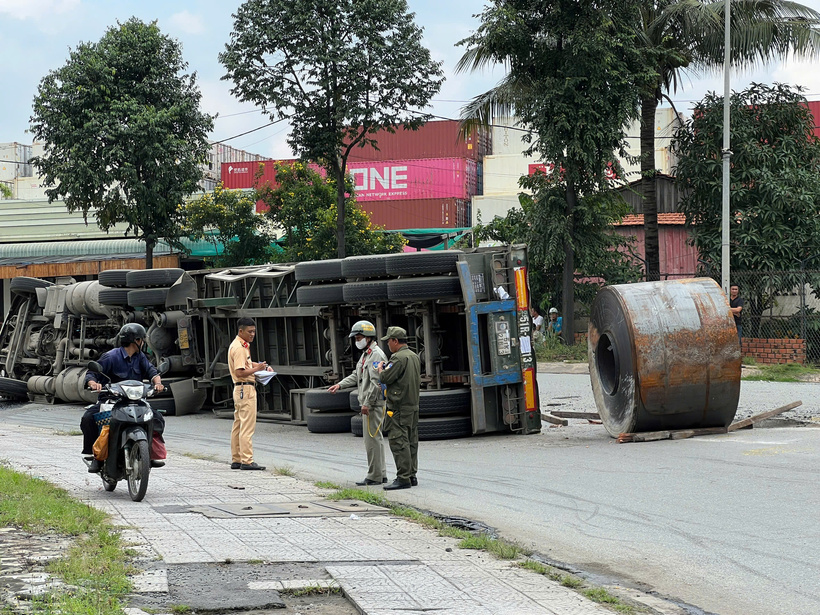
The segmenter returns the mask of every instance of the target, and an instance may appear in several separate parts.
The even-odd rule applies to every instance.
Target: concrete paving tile
[[[134,593],[168,593],[168,583],[167,570],[163,569],[159,570],[146,571],[131,577]]]

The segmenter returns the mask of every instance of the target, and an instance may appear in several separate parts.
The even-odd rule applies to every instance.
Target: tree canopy
[[[574,295],[575,253],[580,244],[591,239],[578,234],[578,219],[591,214],[586,209],[610,206],[612,199],[591,198],[593,194],[610,189],[607,178],[614,153],[624,150],[624,125],[637,116],[638,92],[652,75],[638,49],[634,24],[638,18],[638,3],[632,0],[579,1],[575,0],[494,0],[480,16],[481,24],[477,32],[461,42],[467,49],[459,64],[459,70],[476,70],[495,63],[508,66],[508,74],[496,88],[472,101],[463,111],[463,117],[485,120],[497,115],[516,115],[521,125],[530,131],[532,141],[528,153],[537,153],[552,166],[550,182],[564,187],[564,211],[560,214],[566,229],[561,235],[564,250],[563,313],[571,324],[574,317]],[[573,326],[564,326],[566,343],[573,343]],[[536,208],[549,201],[536,199]]]
[[[731,129],[732,157],[730,215],[730,269],[737,272],[795,271],[801,268],[803,260],[820,254],[820,140],[814,134],[815,121],[806,105],[801,89],[781,84],[754,84],[731,97]],[[695,106],[692,119],[676,133],[674,148],[679,157],[677,175],[685,194],[682,206],[692,243],[698,250],[706,272],[720,271],[721,259],[722,158],[723,98],[711,92]],[[744,292],[751,301],[750,312],[758,315],[765,309],[773,291],[789,291],[803,280],[798,274],[777,276],[776,289],[762,277],[748,276]],[[766,288],[755,286],[754,279],[765,282]]]
[[[266,214],[272,224],[283,232],[282,251],[275,253],[274,258],[281,262],[290,262],[334,258],[336,254],[336,224],[337,214],[335,201],[337,192],[334,178],[324,177],[316,170],[301,162],[291,164],[275,163],[276,187],[263,183],[257,187],[257,195],[269,208]],[[345,230],[349,255],[379,254],[400,251],[406,242],[400,234],[384,232],[382,228],[372,225],[367,214],[354,202],[352,182],[348,176],[343,188],[346,194],[345,211]]]
[[[186,204],[185,209],[185,218],[188,231],[193,239],[203,239],[213,244],[219,254],[211,260],[215,267],[228,267],[269,263],[273,257],[272,244],[274,237],[271,226],[267,218],[255,213],[256,203],[253,193],[248,194],[240,190],[228,190],[220,183],[212,194],[208,193]]]
[[[224,78],[233,81],[232,93],[244,101],[250,101],[262,106],[273,120],[288,119],[293,127],[287,142],[302,159],[320,162],[336,181],[336,240],[338,257],[346,256],[346,245],[344,180],[348,158],[354,147],[375,144],[374,135],[381,128],[391,129],[400,124],[407,128],[418,128],[429,117],[420,112],[439,90],[443,80],[440,63],[432,60],[429,51],[421,43],[422,34],[403,0],[248,0],[235,13],[231,40],[219,57],[227,72]]]
[[[41,80],[35,99],[31,121],[34,139],[44,141],[44,155],[31,159],[44,178],[48,200],[63,199],[69,211],[82,211],[86,219],[91,212],[100,228],[106,231],[118,223],[127,224],[127,231],[146,242],[146,267],[152,267],[153,248],[161,238],[176,246],[183,232],[182,199],[195,191],[202,174],[198,164],[204,160],[208,149],[207,134],[213,129],[213,118],[199,110],[201,97],[194,74],[186,74],[180,43],[161,33],[155,22],[148,24],[133,18],[108,30],[98,43],[80,43],[63,67],[52,71]]]

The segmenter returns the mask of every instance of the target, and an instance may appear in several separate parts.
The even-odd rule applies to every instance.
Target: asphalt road
[[[756,428],[727,435],[648,443],[616,444],[601,427],[574,420],[568,427],[546,428],[537,436],[504,435],[421,443],[419,488],[391,493],[392,498],[427,510],[479,520],[540,553],[598,576],[598,581],[619,581],[722,615],[813,615],[820,612],[820,537],[815,518],[820,505],[820,491],[816,488],[820,467],[820,429],[809,427]],[[270,468],[288,466],[300,477],[348,485],[366,474],[363,441],[348,434],[312,435],[303,427],[260,423],[254,439],[255,459]],[[203,414],[169,418],[166,435],[169,451],[212,456],[229,461],[230,421]],[[812,396],[818,386],[743,382],[739,416],[762,411],[802,398],[802,418],[820,415]],[[562,404],[564,409],[594,411],[587,375],[538,375],[544,403]],[[0,420],[74,431],[82,410],[65,406],[46,407],[31,405],[0,408]]]

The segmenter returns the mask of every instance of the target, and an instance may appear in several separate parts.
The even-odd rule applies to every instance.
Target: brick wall
[[[794,363],[805,364],[806,358],[806,339],[795,339],[749,338],[743,337],[742,342],[742,356],[752,356],[761,364],[773,364]]]

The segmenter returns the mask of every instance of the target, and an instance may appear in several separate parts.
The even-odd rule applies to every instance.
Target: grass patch
[[[53,430],[52,433],[53,435],[64,436],[78,436],[83,434],[80,430]]]
[[[324,489],[330,489],[337,490],[341,489],[341,486],[332,482],[328,481],[318,481],[313,484],[317,487]]]
[[[483,550],[491,553],[500,559],[509,560],[515,559],[523,555],[527,554],[527,551],[519,545],[484,534],[473,535],[468,532],[469,536],[465,538],[459,543],[459,547],[465,549]]]
[[[216,454],[212,454],[185,452],[180,453],[186,457],[193,459],[200,460],[213,461],[217,462],[221,460]]]
[[[560,579],[560,582],[562,586],[574,589],[578,589],[584,586],[584,581],[577,577],[567,574],[563,574]]]
[[[175,615],[185,615],[192,612],[191,606],[180,604],[170,606],[171,612]]]
[[[341,594],[341,588],[337,586],[332,586],[328,587],[317,585],[300,588],[278,590],[280,594],[287,595],[294,597]]]
[[[291,477],[295,476],[295,472],[292,466],[277,466],[273,468],[274,473],[278,475],[283,476]]]
[[[556,338],[547,338],[544,340],[538,341],[533,344],[535,351],[537,362],[580,362],[584,363],[588,361],[588,351],[586,343],[576,344],[569,346],[565,345]]]
[[[66,492],[43,480],[31,477],[0,466],[0,525],[12,526],[38,534],[55,533],[77,537],[75,543],[62,558],[46,564],[46,571],[59,578],[69,586],[50,595],[34,598],[31,603],[33,613],[59,613],[63,615],[121,615],[125,596],[132,588],[127,575],[134,572],[127,549],[120,536],[108,522],[105,513],[70,498]]]
[[[798,382],[806,380],[810,376],[815,376],[820,374],[820,370],[815,368],[797,364],[774,364],[770,365],[761,365],[755,366],[759,373],[742,377],[746,381],[763,381],[786,382]]]
[[[372,505],[390,508],[390,503],[384,496],[378,493],[360,489],[348,488],[342,488],[334,493],[327,495],[327,499],[336,501],[350,499],[363,501]]]

